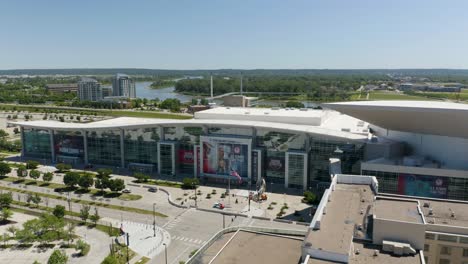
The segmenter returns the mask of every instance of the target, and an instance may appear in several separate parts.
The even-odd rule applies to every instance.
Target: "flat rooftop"
[[[302,238],[295,238],[240,230],[238,233],[229,233],[222,236],[217,240],[197,259],[196,263],[205,264],[211,263],[216,264],[226,264],[243,263],[247,264],[262,263],[274,264],[295,263],[299,263],[301,256],[301,250]]]
[[[331,201],[327,203],[326,213],[323,216],[319,230],[310,230],[306,237],[305,241],[311,243],[313,248],[320,248],[325,251],[348,254],[356,226],[364,226],[367,215],[372,214],[372,206],[374,194],[369,185],[337,184],[335,189],[331,194]],[[366,237],[364,233],[358,234],[362,238]],[[363,214],[360,213],[362,209]]]
[[[268,129],[273,130],[281,130],[291,132],[305,133],[351,140],[366,140],[367,136],[357,134],[344,131],[336,130],[318,126],[303,125],[261,121],[247,120],[233,120],[220,118],[214,119],[188,119],[184,120],[170,119],[144,118],[124,117],[120,117],[88,123],[71,123],[47,120],[8,122],[9,124],[22,126],[27,128],[46,129],[69,130],[104,130],[125,128],[130,129],[159,126],[182,125],[188,125],[226,126]]]
[[[371,244],[364,244],[354,242],[353,246],[355,250],[359,249],[360,254],[353,254],[349,259],[349,264],[421,264],[420,254],[412,255],[398,256],[391,254],[382,251],[380,246]],[[308,264],[325,264],[336,263],[330,261],[314,259],[309,259]],[[375,249],[378,251],[378,255],[374,256]]]
[[[422,210],[428,224],[448,225],[461,227],[468,228],[468,203],[462,201],[440,200],[429,200],[419,199],[421,206],[420,206]],[[428,213],[432,208],[432,215]],[[454,213],[454,217],[452,217],[452,212]]]
[[[377,196],[374,205],[374,213],[377,218],[407,222],[424,224],[423,218],[420,214],[418,210],[418,204],[417,200],[401,199],[386,197]]]

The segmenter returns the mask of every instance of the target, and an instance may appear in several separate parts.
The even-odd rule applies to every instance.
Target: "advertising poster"
[[[267,162],[266,167],[267,165],[268,175],[271,177],[284,177],[285,171],[285,157],[283,156],[268,156],[267,158]]]
[[[447,198],[448,190],[448,179],[444,177],[430,176],[420,175],[404,174],[400,174],[398,178],[398,193],[404,195],[416,196],[434,198]]]
[[[242,144],[242,143],[229,140],[225,140],[209,138],[202,139],[203,149],[203,173],[208,174],[228,176],[232,175],[232,172],[236,172],[242,177],[248,177],[248,144]]]
[[[194,162],[194,152],[193,150],[189,150],[179,149],[178,152],[178,160],[179,164],[193,164]]]
[[[69,156],[80,156],[84,155],[84,142],[83,137],[79,136],[69,136],[65,137],[55,137],[54,142],[55,140],[55,151],[57,154]]]

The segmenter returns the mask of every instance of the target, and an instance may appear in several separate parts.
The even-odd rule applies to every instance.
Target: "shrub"
[[[184,178],[182,182],[183,183],[182,186],[183,189],[195,189],[199,184],[199,180],[195,178],[190,178],[186,177],[188,178]]]
[[[26,166],[22,165],[19,165],[17,169],[17,176],[20,177],[26,177],[27,175],[27,170]]]
[[[53,211],[53,215],[57,217],[58,218],[63,218],[65,214],[65,207],[61,205],[56,205]]]
[[[69,164],[60,163],[56,165],[57,170],[60,172],[64,172],[68,171],[73,167]]]
[[[41,173],[37,170],[34,169],[30,171],[29,175],[32,179],[37,180],[41,175]]]
[[[67,172],[64,177],[63,180],[64,184],[70,187],[73,187],[79,183],[80,178],[80,174],[76,172]]]
[[[150,178],[150,176],[142,173],[135,173],[134,176],[137,180],[139,182],[147,182]]]
[[[44,173],[42,177],[43,181],[48,182],[52,181],[54,174],[51,172],[46,172],[48,173]]]
[[[63,252],[59,250],[54,250],[54,251],[50,257],[47,263],[48,264],[66,264],[68,260],[68,256]]]
[[[302,202],[309,204],[313,204],[316,200],[316,195],[313,193],[309,191],[305,191],[304,194],[304,199],[303,197]]]
[[[206,196],[206,199],[211,199],[211,194],[208,193]]]
[[[26,168],[29,169],[33,169],[33,170],[38,168],[39,164],[39,162],[32,160],[28,160],[26,163]]]
[[[80,251],[79,254],[81,256],[85,256],[89,253],[90,249],[90,245],[85,242],[81,239],[77,241],[76,245],[76,249]]]
[[[8,164],[4,162],[0,162],[0,176],[4,176],[11,172],[11,168]]]

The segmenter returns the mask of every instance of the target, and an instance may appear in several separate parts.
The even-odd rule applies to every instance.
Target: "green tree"
[[[80,211],[80,218],[86,223],[89,217],[90,213],[89,214],[90,210],[90,206],[88,205],[82,205]]]
[[[59,250],[54,250],[49,259],[48,260],[47,264],[66,264],[68,260],[68,256],[63,252]]]
[[[68,172],[64,175],[63,180],[64,184],[68,186],[68,187],[72,187],[72,188],[79,183],[80,178],[80,174],[78,172],[74,172],[70,171],[72,172]]]
[[[52,181],[52,180],[54,176],[55,175],[51,172],[46,172],[48,173],[44,173],[42,177],[43,181],[48,182]]]
[[[28,160],[26,163],[26,168],[29,169],[37,169],[39,165],[39,162],[32,160]]]
[[[86,173],[79,178],[78,185],[83,188],[87,190],[87,189],[93,185],[94,181],[93,176],[88,173]]]
[[[304,198],[301,200],[305,203],[312,204],[316,201],[316,196],[313,192],[309,191],[305,191],[304,194]]]
[[[90,219],[94,224],[96,226],[98,221],[100,220],[100,216],[98,212],[98,210],[95,206],[94,211],[95,209],[95,213],[89,217]]]
[[[198,104],[198,100],[196,98],[192,98],[191,101],[191,105],[197,105]]]
[[[208,100],[206,98],[202,98],[200,101],[200,104],[203,105],[208,105]]]
[[[124,180],[120,179],[112,179],[114,180],[110,180],[109,189],[114,192],[118,192],[123,190],[125,187],[125,185]]]
[[[62,173],[65,172],[69,171],[69,170],[73,167],[69,164],[60,163],[56,165],[57,170]]]
[[[63,219],[65,215],[65,207],[61,205],[56,205],[53,211],[53,215],[58,218],[61,219]]]
[[[15,135],[16,134],[19,134],[20,132],[20,130],[19,129],[15,127],[13,131]],[[9,114],[10,118],[8,119],[11,119],[11,117]]]
[[[17,176],[19,177],[23,177],[21,178],[27,177],[27,173],[28,174],[26,166],[22,165],[19,165],[17,169]]]
[[[8,193],[1,193],[0,196],[0,208],[4,208],[9,207],[13,200],[11,191]]]
[[[41,174],[38,170],[34,170],[34,169],[30,171],[29,175],[32,179],[37,180],[41,175]]]
[[[199,180],[195,178],[191,178],[187,177],[183,179],[182,184],[182,188],[187,189],[195,189],[199,184]]]
[[[139,182],[147,182],[149,180],[150,176],[146,174],[142,173],[135,173],[134,176],[137,180]]]
[[[9,220],[13,215],[13,211],[11,209],[4,207],[1,212],[1,221],[4,223],[8,222]]]
[[[102,168],[97,170],[98,175],[96,176],[99,178],[110,177],[110,176],[112,173],[112,169],[108,168]]]
[[[1,129],[0,130],[0,138],[4,138],[8,137],[8,134],[5,130]]]
[[[0,162],[0,176],[5,176],[11,172],[11,168],[10,165],[4,162]]]
[[[167,109],[171,111],[172,112],[179,112],[180,110],[181,104],[180,100],[179,100],[175,98],[167,98],[169,99],[165,99],[160,105],[160,108],[165,109]]]
[[[95,187],[101,190],[101,193],[104,193],[104,190],[108,188],[109,188],[111,180],[107,177],[103,177],[105,178],[99,178],[95,180]]]
[[[39,207],[39,205],[42,201],[41,197],[36,193],[37,194],[32,195],[31,201],[37,206],[35,207]]]

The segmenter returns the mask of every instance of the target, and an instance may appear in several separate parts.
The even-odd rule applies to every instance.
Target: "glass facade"
[[[288,187],[293,188],[302,189],[304,184],[303,185],[304,171],[304,164],[306,161],[305,156],[304,154],[288,153]]]
[[[138,128],[140,129],[125,130],[124,135],[124,143],[125,153],[124,157],[126,166],[130,166],[134,170],[138,170],[139,167],[143,168],[142,164],[151,165],[145,167],[152,172],[157,171],[158,155],[158,143],[160,139],[159,134],[159,128]]]
[[[173,154],[174,144],[168,143],[160,143],[160,173],[163,175],[171,175],[174,173],[173,168],[174,156]]]
[[[52,159],[51,148],[50,133],[48,130],[36,129],[28,129],[24,128],[24,135],[23,139],[24,149],[25,155],[31,157],[45,159]]]
[[[355,144],[347,142],[316,138],[312,137],[310,141],[309,167],[310,179],[310,183],[326,182],[330,182],[329,165],[329,159],[333,157],[341,159],[342,173],[347,174],[359,174],[360,170],[360,161],[362,160],[363,154],[364,144]]]
[[[330,181],[329,168],[329,158],[336,157],[341,159],[343,173],[360,173],[360,161],[363,155],[363,144],[340,141],[311,137],[305,133],[290,133],[265,129],[257,129],[237,127],[210,127],[173,125],[131,129],[96,130],[86,132],[86,142],[82,131],[56,131],[54,135],[54,148],[57,162],[85,163],[85,148],[88,152],[88,164],[122,167],[122,157],[124,166],[133,171],[140,171],[150,174],[159,172],[164,175],[178,175],[193,177],[195,169],[208,175],[230,175],[233,170],[243,177],[248,177],[248,163],[251,167],[251,177],[256,181],[258,176],[265,176],[266,181],[284,185],[287,172],[289,188],[303,188],[305,174],[307,186],[317,186],[317,183]],[[48,130],[24,129],[25,156],[51,159],[50,135]],[[217,147],[212,149],[218,158],[210,160],[211,155],[194,152],[203,145],[199,136],[210,136],[218,138]],[[453,195],[464,196],[465,182],[455,180],[451,191]],[[286,170],[286,156],[289,152],[289,168]],[[258,150],[261,154],[259,158],[256,151],[254,156],[249,150]],[[389,189],[390,183],[381,185]],[[123,145],[121,145],[121,135],[123,135]],[[304,172],[304,163],[308,164]],[[198,162],[194,159],[198,155]]]
[[[82,131],[55,131],[54,136],[54,149],[56,157],[56,162],[70,163],[74,164],[84,162],[84,137]]]
[[[468,200],[468,179],[464,178],[445,177],[425,175],[419,175],[399,173],[379,171],[362,170],[362,175],[366,175],[375,176],[379,183],[379,192],[393,193],[396,194],[445,199],[462,200]]]
[[[117,167],[121,167],[121,158],[120,135],[120,130],[110,130],[102,131],[98,130],[98,131],[87,132],[88,154],[88,162],[92,164],[97,164],[108,165]]]

